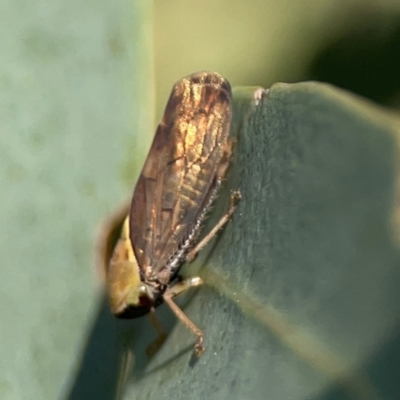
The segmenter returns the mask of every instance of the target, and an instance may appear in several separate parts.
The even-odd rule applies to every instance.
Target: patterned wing
[[[170,256],[175,254],[188,232],[209,193],[227,145],[231,118],[231,89],[228,81],[216,73],[201,72],[185,78],[175,84],[171,94],[162,120],[159,125],[146,161],[134,192],[130,214],[130,236],[135,255],[142,272],[157,273],[164,268]]]

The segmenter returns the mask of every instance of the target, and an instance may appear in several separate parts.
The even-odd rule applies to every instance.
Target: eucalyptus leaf
[[[243,198],[232,220],[202,257],[183,271],[187,275],[200,274],[208,283],[181,303],[187,315],[205,331],[206,353],[196,361],[192,354],[194,337],[181,323],[176,322],[166,341],[154,358],[146,362],[143,355],[151,337],[148,324],[133,321],[130,348],[135,356],[133,369],[128,378],[124,398],[191,399],[307,399],[349,398],[370,399],[395,398],[399,385],[388,376],[383,380],[376,371],[387,367],[387,360],[380,355],[396,351],[396,337],[400,321],[399,264],[400,258],[396,233],[397,140],[399,132],[399,118],[361,99],[327,85],[312,83],[276,84],[261,97],[259,89],[239,89],[234,92],[235,100],[233,134],[236,138],[234,154],[225,189],[205,230],[209,228],[225,208],[229,190],[240,188]],[[162,306],[157,314],[171,316],[166,307]]]

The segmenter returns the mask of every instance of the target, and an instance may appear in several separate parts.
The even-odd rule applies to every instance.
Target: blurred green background
[[[385,104],[398,104],[400,58],[400,30],[399,15],[400,3],[396,1],[277,1],[206,1],[200,6],[194,2],[182,0],[178,1],[155,2],[154,13],[155,70],[157,93],[157,113],[160,114],[172,82],[191,71],[206,69],[215,70],[228,77],[234,86],[243,85],[260,85],[268,88],[274,81],[295,82],[301,80],[316,80],[329,82]]]
[[[121,362],[121,337],[103,305],[101,285],[95,266],[95,244],[102,221],[129,197],[173,83],[187,74],[201,70],[215,70],[229,79],[233,86],[270,86],[275,82],[314,80],[329,82],[396,110],[400,105],[400,2],[396,0],[312,0],[302,1],[288,0],[150,1],[140,0],[36,1],[3,1],[0,7],[0,89],[1,112],[0,179],[2,197],[0,213],[1,237],[0,301],[1,317],[0,398],[5,400],[65,398],[71,392],[73,398],[113,398],[120,376],[110,376],[110,371],[117,371]],[[97,397],[80,391],[85,378],[97,380]],[[88,361],[96,368],[85,368]]]

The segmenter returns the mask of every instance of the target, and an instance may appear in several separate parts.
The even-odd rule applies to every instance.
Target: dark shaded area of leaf
[[[399,387],[398,375],[400,355],[400,335],[398,334],[393,339],[388,341],[378,352],[377,354],[372,354],[367,361],[366,359],[364,370],[373,387],[379,388],[380,398],[385,399],[398,399]],[[315,400],[344,400],[353,398],[346,390],[343,386],[335,385],[333,387],[329,388],[322,395],[316,396]]]
[[[108,301],[102,300],[98,314],[95,317],[95,321],[87,341],[79,366],[73,386],[70,393],[67,398],[71,400],[91,399],[106,400],[114,398],[117,391],[119,378],[119,373],[123,360],[123,355],[119,344],[115,321],[109,310]]]
[[[388,340],[376,354],[372,354],[366,364],[365,369],[367,373],[374,385],[374,386],[379,387],[383,398],[392,399],[396,399],[399,394],[399,377],[398,370],[399,372],[400,349],[400,335],[397,331],[393,338]]]
[[[400,93],[400,19],[379,21],[373,20],[368,23],[366,22],[360,27],[343,34],[320,52],[312,62],[307,78],[331,83],[384,104],[398,103],[398,97]]]

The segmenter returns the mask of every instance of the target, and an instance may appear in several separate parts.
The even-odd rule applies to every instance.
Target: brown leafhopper
[[[135,189],[129,214],[124,223],[121,236],[114,250],[107,274],[108,293],[112,312],[119,318],[136,318],[151,312],[164,301],[176,315],[196,336],[195,353],[199,356],[203,351],[203,333],[184,313],[174,301],[174,297],[191,287],[201,285],[202,279],[198,277],[182,279],[177,275],[184,262],[192,261],[197,254],[230,218],[240,197],[239,190],[232,193],[228,210],[208,234],[200,239],[200,231],[228,168],[231,156],[232,142],[229,136],[232,110],[231,103],[232,98],[230,83],[217,73],[199,72],[182,79],[174,85],[162,120],[158,127],[151,147]]]

